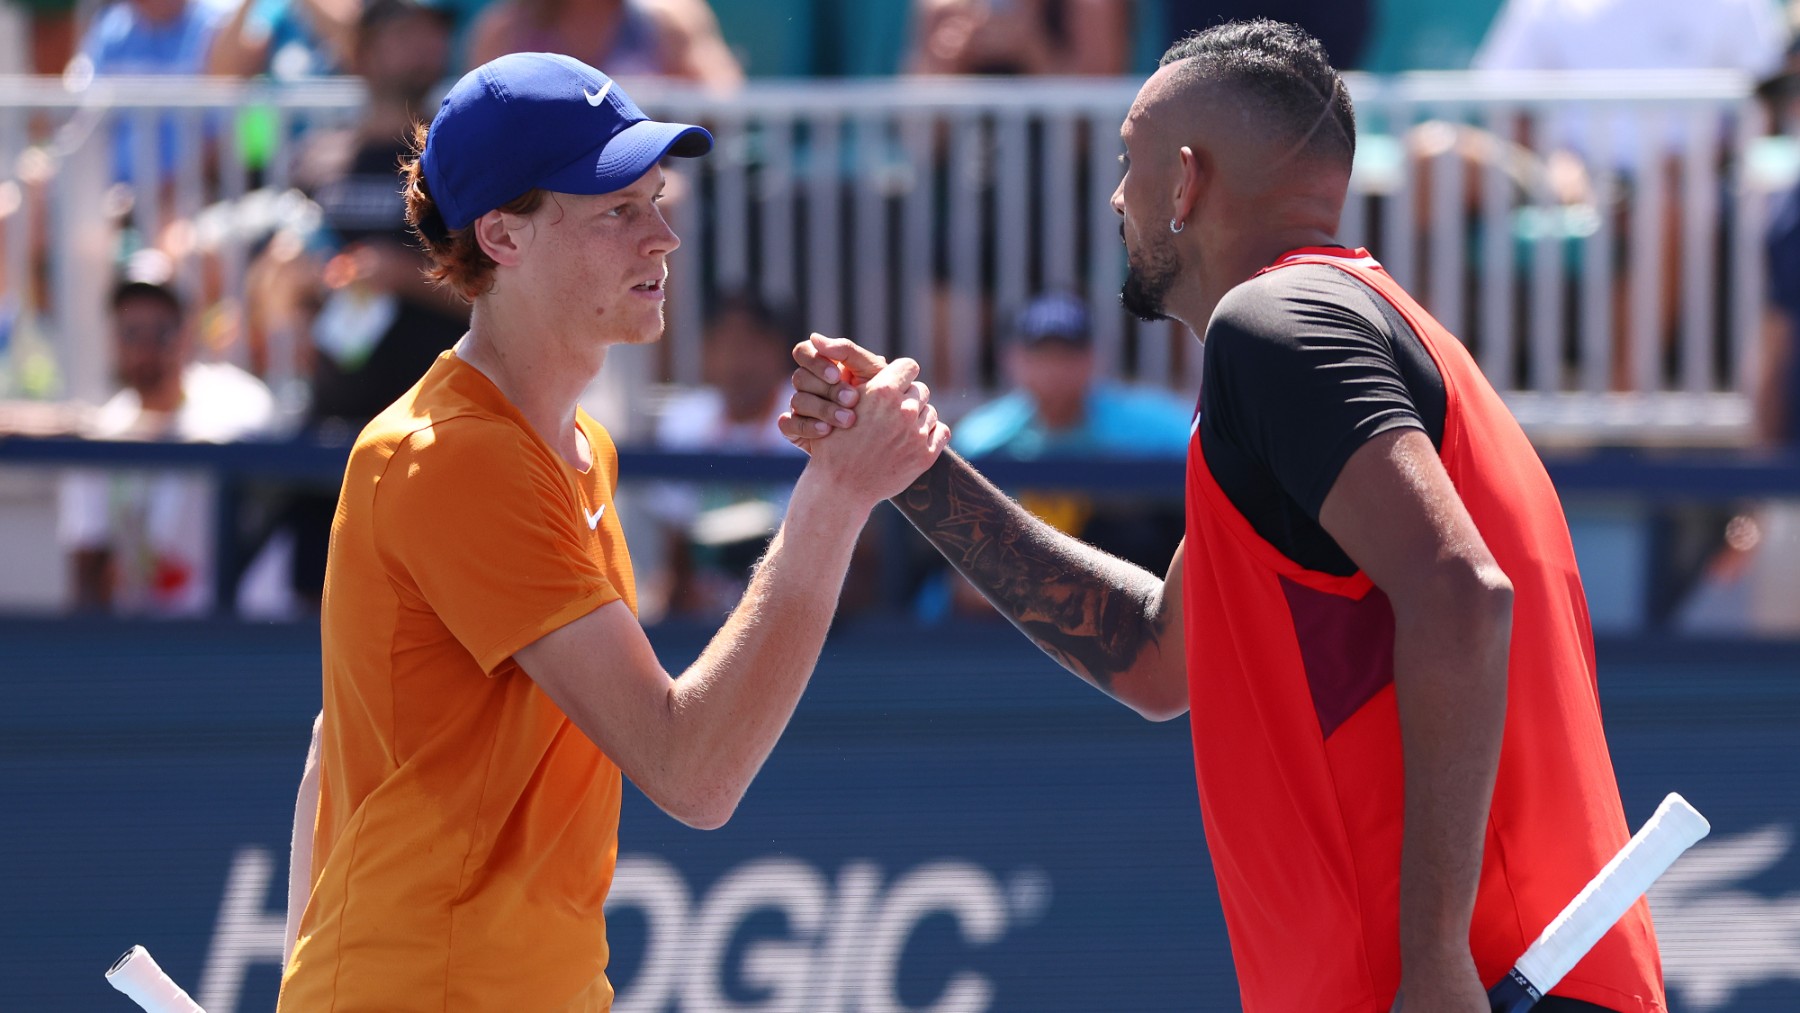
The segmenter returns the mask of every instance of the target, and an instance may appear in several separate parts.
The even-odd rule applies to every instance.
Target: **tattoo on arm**
[[[923,535],[1024,634],[1061,665],[1105,691],[1116,675],[1132,667],[1145,646],[1157,644],[1161,633],[1156,615],[1162,592],[1161,578],[1063,534],[1027,512],[976,472],[965,460],[947,451],[912,486],[892,501]]]

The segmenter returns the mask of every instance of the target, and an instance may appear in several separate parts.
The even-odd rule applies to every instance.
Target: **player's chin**
[[[640,320],[634,321],[634,326],[627,329],[626,344],[641,345],[653,344],[661,340],[665,332],[665,320],[662,308],[659,304],[654,310],[643,313]]]

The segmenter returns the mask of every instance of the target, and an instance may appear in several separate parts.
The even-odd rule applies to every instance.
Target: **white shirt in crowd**
[[[699,387],[673,396],[661,410],[655,431],[654,444],[659,449],[668,451],[791,455],[802,453],[780,433],[777,419],[788,406],[788,397],[777,396],[767,418],[750,423],[735,422],[727,417],[723,395],[713,388]],[[705,510],[743,500],[749,490],[714,486],[707,489],[688,483],[659,483],[650,491],[648,509],[667,525],[688,526]],[[784,509],[786,496],[759,487],[757,493],[765,494]]]
[[[1789,38],[1784,17],[1776,0],[1506,0],[1473,60],[1474,69],[1494,71],[1691,70],[1735,70],[1760,79],[1778,68]],[[1606,164],[1628,172],[1642,163],[1640,114],[1617,114],[1596,122],[1592,116],[1571,112],[1555,116],[1539,146],[1568,148],[1592,160],[1603,150]],[[1644,110],[1664,120],[1656,130],[1665,152],[1683,148],[1692,129],[1667,110]]]
[[[200,472],[179,471],[115,470],[82,469],[65,474],[60,487],[58,537],[64,551],[111,550],[117,578],[112,609],[119,614],[165,617],[205,615],[213,606],[217,482]],[[267,387],[253,375],[226,363],[191,364],[183,372],[183,404],[172,414],[144,412],[136,391],[121,391],[100,408],[93,436],[102,439],[156,439],[225,443],[266,433],[274,418],[274,401]]]

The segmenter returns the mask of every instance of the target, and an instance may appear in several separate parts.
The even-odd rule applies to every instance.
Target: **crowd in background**
[[[1466,67],[1503,0],[1023,0],[714,0],[528,0],[434,0],[453,30],[453,70],[475,65],[501,53],[523,49],[563,51],[620,75],[662,74],[726,85],[746,75],[772,77],[938,73],[1115,74],[1149,69],[1168,41],[1194,29],[1236,18],[1263,16],[1301,24],[1323,41],[1339,67],[1378,71]],[[77,53],[98,59],[92,45],[149,29],[161,39],[135,50],[140,63],[155,62],[165,72],[292,77],[347,72],[352,64],[359,0],[155,0],[141,4],[98,0],[6,0],[13,40],[0,40],[0,72],[60,73]]]
[[[310,215],[309,227],[265,229],[245,277],[245,298],[232,314],[189,304],[165,254],[167,238],[142,226],[172,218],[121,212],[117,278],[108,306],[118,394],[82,423],[90,435],[214,440],[279,435],[343,444],[463,332],[467,306],[425,282],[403,219],[393,168],[413,144],[412,128],[462,70],[511,51],[567,52],[627,81],[659,77],[730,90],[752,75],[1121,75],[1145,71],[1173,38],[1228,18],[1262,15],[1300,23],[1320,38],[1340,67],[1379,70],[1472,66],[1489,69],[1726,68],[1755,74],[1785,128],[1793,102],[1789,24],[1776,0],[912,0],[257,0],[9,0],[0,19],[0,69],[74,75],[201,74],[280,80],[352,74],[366,85],[367,101],[354,125],[301,136],[292,181],[306,200],[272,216],[288,224]],[[1098,378],[1086,305],[1066,292],[1046,291],[987,315],[1006,394],[957,420],[956,446],[967,455],[1042,458],[1065,454],[1182,456],[1193,405]],[[214,610],[216,527],[206,478],[91,472],[64,479],[58,523],[79,605],[164,616]],[[809,329],[793,308],[741,292],[717,294],[707,306],[702,387],[667,399],[650,442],[669,450],[790,454],[771,421],[784,408],[789,345]],[[782,516],[779,489],[658,485],[640,505],[662,532],[648,611],[698,615],[721,611],[740,594],[744,572]],[[321,588],[335,490],[279,489],[255,501],[243,527],[249,564],[230,604],[248,615],[305,615]],[[1800,306],[1800,195],[1785,203],[1770,240],[1769,370],[1758,403],[1759,437],[1773,445],[1795,442],[1789,392],[1800,387],[1800,357],[1789,351]],[[1599,167],[1584,146],[1589,124],[1570,118],[1535,138],[1418,132],[1414,145],[1452,145],[1476,166],[1524,149],[1570,201],[1589,189],[1597,171],[1627,179],[1663,168],[1633,163],[1638,144],[1614,143],[1614,164]],[[1159,566],[1181,535],[1179,513],[1068,496],[1036,496],[1028,505],[1058,525],[1146,565]],[[167,171],[181,149],[170,121],[148,140],[130,135],[143,121],[119,122],[113,178],[127,193],[146,144]],[[984,608],[942,570],[915,581],[915,607],[925,616]],[[168,201],[169,194],[136,192],[130,202]],[[1673,283],[1664,294],[1671,317],[1680,293]],[[282,377],[279,362],[297,363],[298,377]],[[1615,143],[1633,128],[1614,124]]]

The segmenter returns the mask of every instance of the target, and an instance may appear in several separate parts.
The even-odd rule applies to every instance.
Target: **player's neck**
[[[1283,256],[1297,249],[1327,246],[1337,243],[1333,231],[1312,225],[1301,225],[1292,228],[1273,230],[1242,245],[1240,255],[1233,267],[1237,281],[1227,283],[1227,290],[1273,264]]]
[[[1225,286],[1221,293],[1249,278],[1292,250],[1334,244],[1348,183],[1333,177],[1313,181],[1306,186],[1285,186],[1256,196],[1240,205],[1241,214],[1227,227],[1229,238],[1221,265],[1228,273],[1219,279]]]
[[[1168,301],[1171,314],[1203,338],[1213,311],[1226,294],[1292,250],[1335,244],[1334,231],[1313,221],[1299,221],[1285,226],[1249,228],[1241,232],[1230,242],[1222,243],[1212,255],[1199,257],[1199,267],[1190,290]]]
[[[495,320],[485,297],[477,300],[471,314],[471,328],[455,346],[457,356],[487,377],[552,449],[574,467],[585,467],[586,457],[574,423],[579,399],[597,374],[604,360],[604,349],[586,349],[590,360],[578,363],[561,360],[553,336],[557,332],[523,323],[507,324]]]

